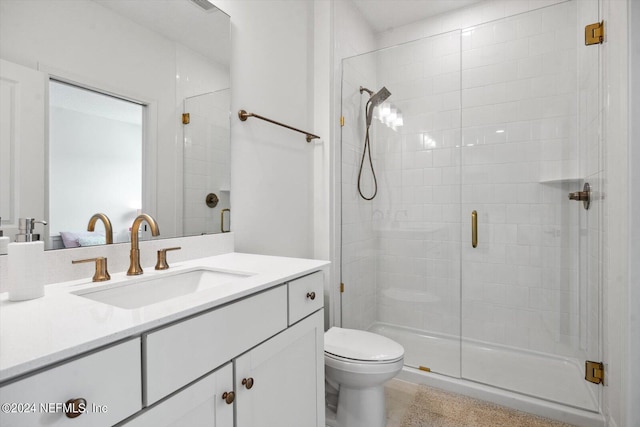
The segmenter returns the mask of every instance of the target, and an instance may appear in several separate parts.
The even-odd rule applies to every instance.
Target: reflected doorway
[[[129,241],[129,226],[142,208],[142,166],[144,105],[91,90],[50,79],[49,94],[49,139],[48,168],[49,248],[59,248],[91,245],[104,243],[103,229],[98,226],[95,234],[87,234],[86,229],[89,219],[94,213],[103,212],[111,219],[115,243]]]

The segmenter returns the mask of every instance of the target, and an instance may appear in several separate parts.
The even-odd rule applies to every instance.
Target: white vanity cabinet
[[[231,427],[235,424],[226,416],[221,418],[214,408],[223,411],[232,408],[222,394],[233,392],[236,409],[235,425],[245,427],[324,427],[324,417],[323,282],[322,273],[315,273],[195,317],[144,335],[145,351],[145,394],[148,405],[165,398],[142,416],[125,425],[129,427],[199,425]],[[235,364],[235,383],[223,373],[211,380],[207,377],[196,382],[177,394],[166,399],[166,395],[213,369],[226,361]],[[202,389],[201,405],[196,397],[193,388]],[[201,382],[212,382],[208,388],[201,388]],[[148,419],[153,413],[166,413],[174,416],[158,415]]]
[[[324,426],[324,370],[323,347],[323,310],[319,310],[266,342],[237,358],[235,382],[236,392],[236,408],[237,426],[250,427],[315,427]]]
[[[39,405],[35,413],[0,412],[0,427],[40,426],[197,427],[324,427],[323,272],[315,272],[302,277],[252,293],[227,303],[182,317],[177,316],[151,329],[147,328],[135,332],[135,337],[99,349],[70,361],[49,367],[21,379],[5,383],[0,389],[0,403],[29,404],[66,403],[78,398],[87,403],[77,418],[69,418],[62,409],[44,413]]]
[[[323,273],[316,272],[287,283],[288,299],[289,328],[236,359],[235,363],[236,413],[236,425],[244,427],[325,427],[324,390],[324,327],[323,296]]]
[[[0,401],[4,405],[0,414],[0,426],[5,427],[48,426],[98,427],[111,426],[142,409],[141,385],[140,339],[133,339],[126,342],[112,346],[6,385],[0,388]],[[83,405],[75,406],[72,411],[71,400],[83,399]]]
[[[232,427],[234,418],[233,404],[235,397],[233,390],[233,368],[230,362],[222,367],[149,409],[130,421],[123,423],[120,427]]]

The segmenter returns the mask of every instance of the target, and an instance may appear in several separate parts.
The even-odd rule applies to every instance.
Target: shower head
[[[386,87],[382,87],[378,92],[374,92],[367,88],[360,86],[360,93],[367,92],[370,96],[369,100],[374,107],[378,105],[388,98],[391,94]]]
[[[387,89],[386,87],[382,87],[379,91],[372,95],[371,96],[369,100],[370,101],[372,106],[375,107],[377,106],[386,100],[391,94]]]
[[[368,128],[371,124],[373,113],[374,108],[376,107],[386,100],[391,94],[386,87],[382,87],[379,91],[375,93],[368,89],[361,86],[360,89],[360,94],[364,91],[370,94],[369,105],[367,112],[366,123]]]

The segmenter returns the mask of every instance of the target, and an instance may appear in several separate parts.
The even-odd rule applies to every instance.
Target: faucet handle
[[[169,268],[169,266],[166,260],[166,252],[168,251],[179,250],[182,248],[180,247],[170,247],[172,248],[167,248],[161,249],[157,251],[157,262],[155,266],[155,270],[165,270]]]
[[[92,262],[96,261],[95,262],[95,273],[92,279],[93,282],[97,282],[106,281],[110,280],[110,276],[107,269],[107,257],[97,257],[95,258],[86,259],[80,260],[73,260],[72,263],[73,264]]]

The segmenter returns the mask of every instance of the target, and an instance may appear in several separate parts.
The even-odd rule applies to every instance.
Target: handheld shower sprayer
[[[361,197],[366,200],[371,200],[377,195],[377,181],[372,161],[370,143],[369,131],[373,116],[374,109],[387,99],[391,94],[386,87],[382,87],[379,91],[374,93],[373,91],[364,87],[360,86],[360,94],[367,92],[370,97],[365,106],[366,126],[364,147],[358,177],[358,191]],[[361,189],[361,180],[363,165],[367,152],[373,179],[374,188],[373,193],[370,197],[364,195]]]
[[[382,87],[378,92],[374,92],[369,89],[365,88],[361,86],[360,91],[361,95],[365,91],[369,93],[370,97],[367,103],[366,112],[366,123],[368,128],[371,125],[373,113],[374,108],[378,106],[388,98],[391,94],[386,87]]]

